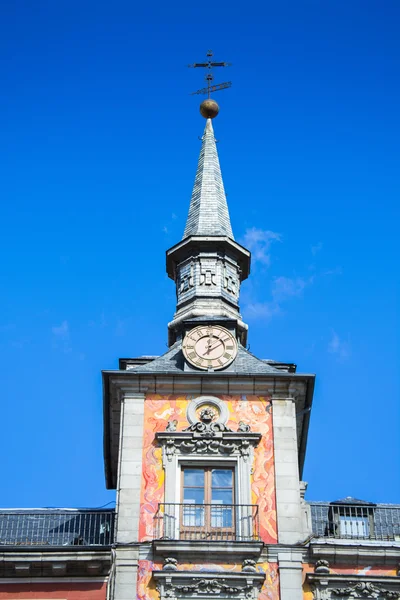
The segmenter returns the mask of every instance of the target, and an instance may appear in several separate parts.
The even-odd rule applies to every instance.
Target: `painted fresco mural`
[[[265,397],[249,396],[216,396],[225,402],[229,411],[227,426],[236,431],[241,421],[250,425],[252,431],[262,433],[262,438],[254,453],[253,475],[251,484],[252,496],[252,503],[259,506],[260,536],[265,543],[277,543],[274,464],[272,430],[272,418],[268,411],[269,399]],[[165,431],[169,420],[175,420],[177,432],[189,426],[186,416],[186,410],[192,396],[170,396],[148,395],[145,404],[143,452],[143,474],[141,494],[141,508],[139,530],[139,541],[143,542],[152,540],[153,536],[154,519],[158,506],[164,500],[164,472],[162,464],[162,451],[155,439],[155,432]]]
[[[255,449],[251,483],[252,503],[258,505],[260,521],[260,536],[263,541],[270,544],[277,542],[274,459],[273,452],[272,419],[268,410],[269,398],[256,396],[218,396],[217,397],[225,403],[229,412],[227,426],[236,432],[240,422],[250,425],[252,431],[262,433],[261,441]],[[144,419],[143,468],[139,538],[141,542],[153,540],[154,518],[158,508],[158,504],[163,502],[165,478],[162,463],[162,450],[154,437],[157,432],[165,431],[169,421],[176,421],[176,431],[183,431],[189,424],[186,415],[187,406],[194,397],[185,395],[180,396],[174,395],[163,396],[154,394],[146,397]],[[151,577],[154,570],[162,569],[162,564],[141,560],[138,574],[138,599],[143,600],[158,600],[159,596]],[[277,565],[273,563],[257,564],[257,569],[267,574],[259,599],[263,600],[279,600],[279,589]],[[178,570],[213,571],[241,571],[241,564],[187,564],[179,564]]]

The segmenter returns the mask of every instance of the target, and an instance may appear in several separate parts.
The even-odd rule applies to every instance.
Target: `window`
[[[373,536],[374,526],[374,515],[372,506],[358,505],[343,504],[331,506],[329,513],[329,534],[335,537],[350,538],[356,539],[359,538],[368,538]]]
[[[181,537],[193,539],[217,538],[226,539],[231,538],[234,531],[234,468],[197,467],[182,467],[182,482],[181,529]]]
[[[339,519],[340,527],[340,535],[344,537],[356,538],[361,537],[369,537],[370,528],[369,525],[369,516],[353,515],[350,516],[341,514]]]

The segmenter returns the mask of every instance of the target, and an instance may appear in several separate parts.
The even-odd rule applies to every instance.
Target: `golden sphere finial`
[[[219,106],[216,101],[210,98],[208,98],[201,103],[200,108],[200,112],[203,117],[207,119],[209,118],[212,119],[216,117],[218,115],[219,111]]]

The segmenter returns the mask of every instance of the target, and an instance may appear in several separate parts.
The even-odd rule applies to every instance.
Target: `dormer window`
[[[363,538],[369,538],[374,537],[374,510],[375,506],[371,503],[363,502],[349,498],[349,501],[344,500],[331,504],[329,517],[330,527],[329,533],[335,537],[352,539]]]

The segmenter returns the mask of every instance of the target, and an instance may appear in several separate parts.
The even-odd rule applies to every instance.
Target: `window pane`
[[[212,487],[227,487],[232,488],[232,483],[233,473],[232,469],[212,469]]]
[[[212,501],[211,499],[212,504],[216,504],[229,505],[233,504],[232,497],[232,490],[222,489],[213,489],[212,492]]]
[[[204,487],[204,469],[184,469],[184,486]]]
[[[340,534],[344,536],[353,537],[369,537],[369,522],[368,517],[358,516],[340,516]]]
[[[211,508],[211,526],[214,528],[231,528],[233,524],[233,511],[232,507],[213,505]]]
[[[187,504],[203,504],[204,502],[204,489],[202,488],[184,488],[183,502]]]
[[[183,525],[187,527],[204,527],[204,513],[205,509],[201,506],[191,506],[188,504],[183,506],[183,512],[182,517]]]

